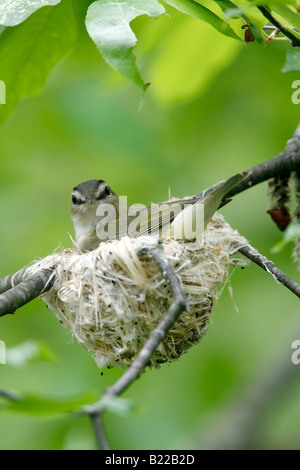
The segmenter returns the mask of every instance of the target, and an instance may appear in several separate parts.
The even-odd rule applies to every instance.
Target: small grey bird
[[[100,242],[110,239],[117,239],[127,235],[133,237],[150,234],[164,237],[173,236],[177,238],[186,238],[182,231],[182,220],[194,221],[197,217],[202,215],[203,223],[198,230],[197,236],[203,231],[215,212],[229,201],[226,196],[232,188],[249,175],[249,172],[242,172],[231,177],[219,185],[203,199],[201,194],[186,199],[173,199],[160,204],[154,204],[148,207],[144,206],[136,206],[127,207],[108,185],[104,180],[90,180],[77,185],[72,191],[72,205],[71,214],[74,225],[76,241],[82,251],[91,251],[97,248]]]

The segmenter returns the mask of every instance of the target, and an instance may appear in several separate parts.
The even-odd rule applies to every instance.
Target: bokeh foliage
[[[13,272],[39,256],[46,256],[60,245],[71,246],[70,191],[80,181],[95,178],[105,179],[120,194],[128,196],[129,203],[140,202],[147,204],[167,199],[169,186],[173,195],[182,196],[195,193],[238,171],[243,170],[270,158],[283,149],[298,122],[299,109],[291,100],[293,81],[299,78],[296,72],[281,74],[288,44],[275,41],[262,48],[258,42],[245,43],[222,34],[211,26],[165,5],[168,13],[157,18],[138,17],[131,24],[139,40],[136,50],[142,76],[151,83],[145,94],[107,66],[86,31],[84,20],[89,1],[76,2],[76,12],[72,11],[73,23],[59,25],[67,36],[59,48],[33,52],[41,67],[29,66],[36,72],[34,84],[26,80],[20,67],[25,45],[20,32],[34,27],[37,16],[46,20],[46,12],[49,8],[47,26],[39,34],[51,35],[50,9],[70,9],[71,2],[62,0],[57,6],[43,7],[18,26],[6,29],[0,37],[3,47],[0,52],[0,80],[11,79],[20,98],[44,88],[40,93],[17,104],[7,87],[7,105],[0,105],[1,115],[10,118],[0,127],[1,275]],[[290,358],[292,341],[299,338],[298,299],[255,265],[236,270],[231,279],[234,303],[226,286],[217,306],[209,332],[202,342],[177,362],[145,373],[125,394],[137,407],[126,416],[107,414],[105,422],[113,448],[122,449],[174,449],[201,446],[201,435],[211,435],[212,424],[219,422],[229,405],[238,402],[245,388],[252,386],[267,369],[276,367],[278,357]],[[1,338],[10,349],[31,339],[43,346],[19,367],[9,364],[0,366],[0,387],[26,394],[28,408],[36,406],[35,416],[21,409],[2,409],[0,416],[0,449],[45,449],[96,448],[88,419],[70,417],[66,400],[76,405],[95,398],[122,373],[118,369],[106,370],[102,376],[88,353],[72,339],[41,301],[34,301],[13,315],[1,318]],[[238,196],[221,211],[229,222],[299,283],[299,275],[291,259],[292,244],[287,244],[280,252],[271,254],[270,249],[282,238],[266,213],[268,207],[265,184]],[[296,380],[262,415],[258,428],[257,445],[263,448],[295,448],[299,444],[298,418],[299,402],[297,397],[300,383]],[[13,56],[6,54],[14,28],[19,28]],[[69,50],[69,55],[49,74],[46,57],[54,66]],[[243,39],[238,19],[231,18],[232,29]],[[15,68],[15,75],[6,75],[10,62]]]
[[[117,0],[103,0],[77,2],[73,0],[3,0],[0,9],[0,68],[3,80],[7,87],[7,106],[0,110],[0,122],[4,121],[21,99],[39,92],[52,68],[69,53],[74,44],[78,29],[85,23],[87,32],[106,62],[117,71],[145,91],[149,84],[144,82],[136,62],[135,49],[137,38],[131,27],[131,21],[144,15],[155,18],[167,13],[164,4],[171,5],[171,15],[176,10],[182,14],[200,20],[227,38],[234,39],[238,42],[256,42],[264,47],[273,38],[289,40],[293,47],[300,47],[300,17],[298,13],[299,0],[276,0],[270,4],[267,0],[203,0],[199,1],[191,0],[128,0],[121,2]],[[224,40],[215,41],[216,35],[202,26],[202,35],[200,49],[205,50],[205,58],[202,58],[202,68],[208,71],[207,80],[215,73],[214,69],[226,65],[239,45]],[[300,70],[300,54],[298,50],[291,52],[288,47],[287,60],[283,71]],[[190,63],[195,63],[196,58],[193,54],[196,44],[193,43],[180,67],[185,70]],[[185,37],[187,32],[184,28],[177,37],[177,47],[172,46],[175,53],[187,44]],[[194,70],[192,83],[201,81],[198,73]],[[167,51],[167,57],[169,61],[174,59],[173,51]],[[158,77],[159,81],[165,74],[163,69]],[[206,53],[210,48],[214,52],[210,54]],[[264,28],[274,27],[271,31]],[[280,32],[284,37],[278,38]],[[159,39],[155,37],[156,44]]]

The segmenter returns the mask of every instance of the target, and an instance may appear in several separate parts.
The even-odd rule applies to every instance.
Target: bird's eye
[[[74,196],[72,196],[72,202],[74,205],[78,203],[78,201],[76,197]]]
[[[105,194],[108,195],[110,194],[110,188],[107,186],[106,185],[104,192],[105,190]]]

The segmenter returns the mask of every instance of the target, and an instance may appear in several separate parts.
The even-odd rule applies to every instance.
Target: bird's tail
[[[204,229],[208,223],[211,219],[214,214],[219,208],[220,206],[224,205],[224,200],[226,199],[226,195],[239,183],[247,177],[251,173],[247,172],[242,172],[234,175],[226,180],[222,183],[205,197],[198,202],[204,205]]]
[[[218,185],[215,189],[202,199],[199,199],[196,203],[188,205],[184,210],[179,213],[171,224],[161,232],[163,237],[174,237],[178,239],[192,239],[201,234],[219,207],[227,203],[226,197],[233,187],[235,186],[249,175],[249,172],[243,172],[234,175]]]

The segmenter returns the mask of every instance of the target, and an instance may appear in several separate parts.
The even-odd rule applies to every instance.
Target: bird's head
[[[77,240],[81,234],[90,230],[97,225],[98,220],[96,215],[97,209],[100,204],[113,204],[117,209],[119,198],[112,190],[104,180],[90,180],[81,183],[72,189],[72,200],[71,215],[74,225]]]

